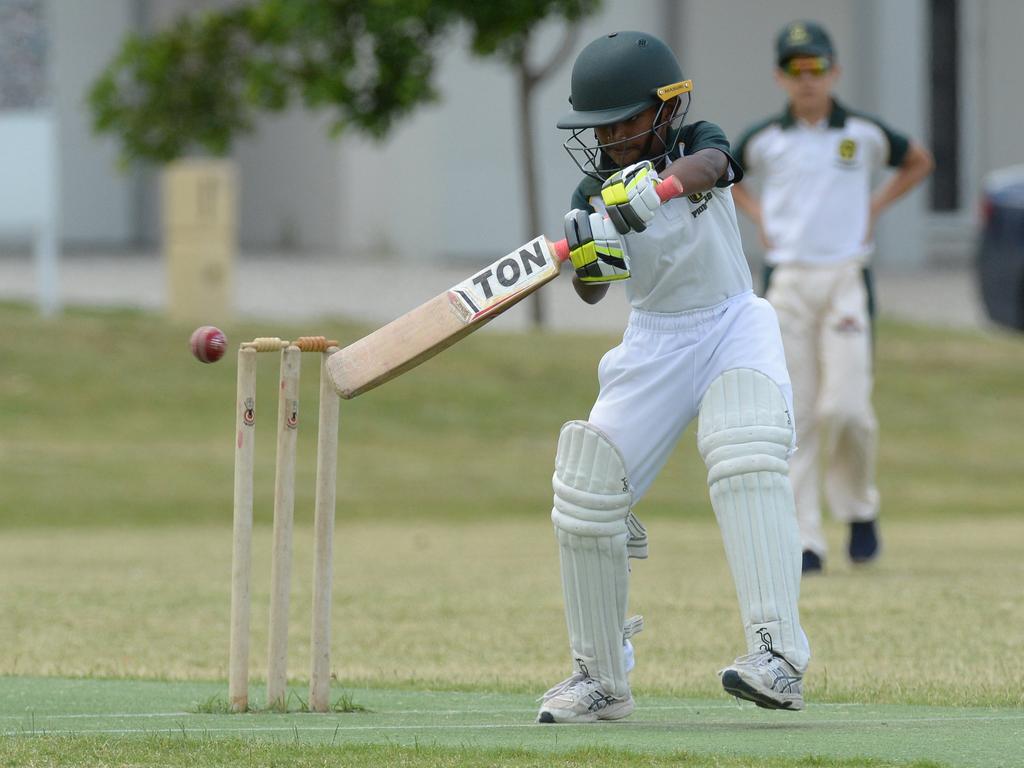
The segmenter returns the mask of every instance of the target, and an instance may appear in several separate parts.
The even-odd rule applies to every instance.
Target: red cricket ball
[[[213,363],[220,359],[225,353],[227,346],[227,341],[223,332],[218,327],[208,325],[197,328],[192,334],[190,340],[191,351],[194,357],[202,363]]]

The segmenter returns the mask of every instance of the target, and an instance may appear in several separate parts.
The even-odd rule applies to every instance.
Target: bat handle
[[[676,176],[669,176],[656,186],[655,190],[662,202],[666,202],[680,195],[684,192],[683,185]],[[559,261],[564,261],[569,258],[569,248],[566,238],[551,244],[556,256]]]

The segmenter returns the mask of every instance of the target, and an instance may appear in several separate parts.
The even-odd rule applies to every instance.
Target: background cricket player
[[[767,265],[766,296],[778,314],[793,386],[799,450],[791,457],[791,473],[802,540],[804,572],[821,572],[827,549],[821,523],[819,473],[823,462],[825,492],[832,515],[850,526],[848,553],[853,562],[870,562],[879,552],[877,525],[879,496],[875,481],[877,424],[872,405],[871,300],[869,262],[875,220],[889,205],[915,187],[930,173],[934,163],[928,150],[873,118],[848,109],[831,95],[840,73],[830,38],[822,27],[812,22],[792,22],[778,34],[776,80],[790,99],[784,112],[750,128],[737,145],[737,155],[745,170],[764,182],[759,201],[742,184],[733,188],[734,201],[759,227]],[[871,188],[871,174],[886,165],[897,171],[874,192]]]
[[[572,132],[564,146],[586,175],[575,192],[564,224],[578,293],[590,302],[600,300],[612,282],[622,282],[633,310],[622,343],[604,356],[597,371],[601,390],[587,420],[570,421],[562,427],[557,446],[552,517],[559,547],[573,674],[543,695],[538,720],[547,723],[620,719],[635,709],[628,680],[633,655],[629,639],[643,625],[639,617],[627,621],[629,557],[647,557],[647,534],[633,513],[689,423],[699,415],[698,446],[707,467],[710,494],[736,587],[748,651],[720,673],[726,691],[769,708],[802,709],[802,678],[811,653],[798,616],[800,546],[786,460],[794,442],[790,387],[777,320],[770,304],[754,295],[728,187],[743,175],[720,128],[706,121],[683,126],[692,90],[669,47],[650,34],[623,31],[592,41],[575,60],[571,81],[571,111],[557,125]],[[677,177],[685,194],[662,204],[653,191],[659,175]]]

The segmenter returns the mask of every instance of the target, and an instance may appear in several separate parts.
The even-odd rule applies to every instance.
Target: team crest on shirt
[[[840,166],[849,167],[856,166],[857,144],[853,139],[845,138],[839,144],[837,162]]]
[[[691,217],[696,218],[707,210],[709,202],[714,198],[710,190],[705,192],[695,193],[687,196],[692,205],[698,206],[691,209]]]

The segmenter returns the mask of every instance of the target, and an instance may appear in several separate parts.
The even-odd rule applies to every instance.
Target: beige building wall
[[[239,141],[233,156],[239,163],[241,238],[246,250],[299,249],[349,258],[482,259],[528,239],[518,147],[514,76],[500,61],[469,56],[464,38],[456,38],[440,60],[437,79],[442,102],[421,108],[380,145],[352,135],[335,142],[326,136],[326,116],[295,111],[263,120],[255,134]],[[696,81],[691,119],[714,119],[732,138],[753,121],[779,109],[783,98],[772,80],[773,40],[778,29],[790,19],[810,17],[822,21],[834,36],[844,73],[839,86],[840,97],[926,142],[928,108],[927,0],[605,0],[602,11],[582,24],[572,55],[595,36],[617,29],[650,29],[678,50],[686,75]],[[155,174],[142,170],[122,175],[114,166],[114,143],[92,135],[83,102],[85,90],[129,29],[158,27],[179,12],[216,6],[215,0],[84,0],[72,3],[49,0],[54,28],[56,89],[60,122],[64,239],[78,244],[155,243],[158,231]],[[1019,33],[1024,30],[1024,5],[1016,0],[961,0],[961,98],[963,208],[954,214],[931,214],[923,190],[900,204],[880,227],[879,263],[890,267],[915,267],[933,260],[965,260],[973,247],[978,186],[985,171],[1022,160],[1016,129],[1024,120],[1016,74],[1024,69]],[[555,237],[578,173],[560,146],[564,136],[552,126],[567,105],[571,57],[538,91],[535,131],[543,232]],[[561,27],[552,23],[539,31],[534,52],[539,62],[561,42]],[[744,224],[752,263],[759,260],[754,239]]]
[[[478,59],[467,53],[467,40],[459,37],[442,61],[437,78],[443,102],[422,109],[380,146],[355,138],[343,140],[343,192],[345,215],[352,224],[346,246],[369,257],[483,260],[502,254],[538,234],[527,231],[519,146],[515,80],[511,71],[496,59]],[[554,127],[559,116],[568,110],[569,76],[575,52],[597,35],[618,29],[659,28],[662,0],[639,0],[629,3],[609,2],[601,15],[582,23],[572,56],[538,89],[534,131],[537,153],[538,187],[543,233],[560,237],[561,221],[580,174],[561,146],[565,136]],[[561,26],[553,23],[540,30],[534,47],[535,61],[542,62],[563,39]],[[382,197],[393,205],[381,205]]]
[[[814,19],[824,25],[831,35],[844,71],[838,85],[838,97],[852,105],[860,104],[863,76],[851,52],[859,49],[857,15],[859,4],[844,2],[803,2],[799,0],[777,0],[767,3],[744,0],[690,0],[681,4],[680,43],[676,47],[687,77],[694,79],[694,105],[687,120],[703,119],[718,123],[732,142],[736,142],[747,128],[784,108],[785,96],[774,81],[775,36],[787,22],[797,19]],[[740,214],[740,226],[748,259],[755,268],[760,264],[762,255],[754,227]],[[751,187],[757,190],[756,180],[751,180]]]
[[[983,173],[994,168],[1024,161],[1024,146],[1021,141],[1021,128],[1024,124],[1024,83],[1020,78],[1024,70],[1024,49],[1021,42],[1024,35],[1024,4],[1016,0],[989,0],[985,2],[965,2],[974,36],[970,47],[980,55],[965,91],[976,93],[976,98],[970,108],[975,112],[973,145],[977,147],[976,167]]]
[[[92,133],[90,116],[85,107],[84,100],[88,87],[113,55],[121,39],[132,27],[131,0],[92,0],[88,2],[65,2],[61,0],[47,0],[46,11],[49,31],[53,90],[52,98],[57,120],[60,149],[59,191],[62,214],[62,238],[66,245],[117,246],[133,241],[138,211],[134,202],[136,192],[133,173],[116,169],[116,146],[112,140],[98,138]]]

